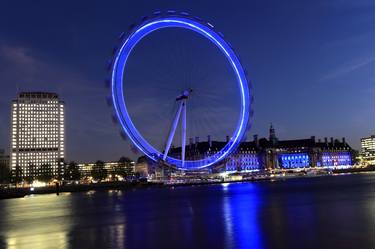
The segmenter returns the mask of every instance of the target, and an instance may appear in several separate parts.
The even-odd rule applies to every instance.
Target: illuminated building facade
[[[271,125],[269,132],[269,138],[264,138],[258,139],[257,135],[254,136],[254,140],[249,142],[242,142],[237,150],[221,164],[213,167],[213,170],[232,172],[234,171],[249,172],[267,169],[283,169],[320,168],[343,168],[352,166],[353,150],[346,142],[344,137],[340,140],[332,138],[328,141],[325,137],[323,141],[318,138],[317,142],[314,136],[307,139],[285,140],[279,140],[276,136],[275,128]],[[191,138],[190,143],[187,147],[186,152],[186,156],[187,160],[204,158],[205,156],[216,153],[226,144],[226,142],[212,141],[209,135],[207,141],[199,142],[199,138],[195,138],[195,144]],[[178,157],[181,152],[181,148],[172,148],[173,156]]]
[[[362,138],[361,141],[361,150],[360,157],[362,164],[367,165],[375,165],[375,135],[371,135],[373,136]]]
[[[55,176],[59,174],[62,169],[62,162],[65,156],[65,145],[64,102],[59,99],[57,94],[44,92],[21,92],[16,100],[13,100],[11,110],[11,170],[14,172],[20,169],[22,172],[22,176],[35,176],[41,173],[39,170],[43,164],[51,166],[51,171]]]
[[[239,148],[241,149],[228,158],[225,164],[226,171],[255,171],[260,169],[260,164],[258,156],[255,150],[253,150],[246,148]]]
[[[125,173],[129,176],[135,173],[135,162],[130,162],[125,164],[121,162],[104,162],[103,161],[104,165],[103,169],[105,169],[107,174],[110,175],[115,174],[121,169],[123,173]],[[91,176],[92,172],[93,169],[96,164],[97,163],[78,163],[78,168],[80,172],[82,177],[87,177]]]
[[[340,141],[332,138],[330,143],[325,137],[324,143],[320,140],[316,141],[314,136],[308,139],[286,140],[280,140],[276,139],[270,140],[263,138],[259,140],[256,135],[253,142],[243,142],[238,151],[231,156],[226,163],[225,167],[226,171],[232,171],[236,169],[239,171],[269,169],[293,169],[319,167],[323,168],[327,167],[331,168],[350,167],[352,163],[353,150],[346,142],[344,138]]]
[[[261,167],[261,163],[259,159],[259,152],[256,148],[254,142],[244,142],[240,144],[238,149],[227,158],[226,158],[222,164],[217,165],[213,167],[214,170],[218,169],[219,170],[225,169],[225,171],[241,171],[245,172],[258,171]],[[211,155],[218,154],[223,147],[225,146],[229,139],[229,137],[226,138],[227,142],[217,141],[211,141],[211,137],[207,136],[207,141],[200,142],[198,137],[195,138],[195,143],[191,137],[189,144],[186,148],[186,160],[197,160],[202,159]],[[181,148],[179,147],[177,148],[172,148],[171,152],[174,158],[179,158],[181,154]]]
[[[310,165],[310,158],[308,154],[306,153],[292,153],[288,154],[280,154],[279,157],[279,161],[282,168],[286,168],[286,169],[290,168],[294,168],[309,167]]]
[[[348,167],[352,166],[352,162],[353,150],[346,142],[344,137],[341,141],[331,138],[330,143],[326,137],[323,142],[319,140],[316,142],[314,135],[309,139],[291,140],[279,141],[276,147],[276,159],[271,168],[286,168],[284,169],[297,168],[322,167],[334,167],[332,168]]]

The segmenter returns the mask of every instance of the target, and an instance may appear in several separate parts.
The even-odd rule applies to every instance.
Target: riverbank
[[[374,172],[375,170],[375,165],[371,165],[366,167],[360,168],[354,168],[340,169],[336,169],[332,170],[332,173],[336,174],[347,173],[353,173],[370,172]]]
[[[326,176],[333,176],[342,174],[361,173],[375,172],[375,165],[364,168],[334,169],[334,170],[316,173],[317,174],[302,174],[299,172],[285,175],[265,175],[261,177],[245,177],[239,180],[199,179],[193,181],[177,182],[165,181],[143,182],[108,182],[85,184],[81,184],[61,185],[57,188],[54,186],[50,186],[34,188],[26,187],[12,187],[0,188],[0,199],[19,198],[35,194],[51,194],[55,193],[57,194],[65,192],[83,192],[90,191],[119,190],[128,190],[137,188],[158,187],[174,187],[183,186],[204,185],[228,183],[248,182],[271,181],[276,181],[285,180],[293,178],[306,178]]]
[[[281,180],[275,182],[265,181],[252,184],[241,183],[231,184],[214,184],[195,187],[153,187],[135,190],[115,191],[92,191],[71,193],[37,195],[23,198],[0,200],[0,248],[143,248],[177,248],[181,249],[200,248],[209,248],[226,249],[244,248],[333,249],[345,243],[346,248],[375,249],[375,239],[372,229],[375,225],[374,213],[372,208],[375,201],[375,173],[356,173],[311,178],[307,177]],[[283,234],[280,239],[280,230]]]
[[[23,197],[34,194],[48,194],[55,193],[57,194],[65,192],[82,192],[94,190],[109,190],[113,189],[120,190],[127,190],[135,188],[143,188],[147,187],[164,186],[160,183],[144,182],[102,182],[104,183],[81,184],[63,185],[56,188],[56,186],[50,186],[34,188],[26,187],[22,187],[0,188],[0,199],[16,198]]]

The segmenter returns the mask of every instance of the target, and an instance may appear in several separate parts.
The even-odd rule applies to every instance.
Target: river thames
[[[292,179],[281,181],[208,185],[202,186],[138,189],[130,191],[103,191],[53,195],[39,195],[16,199],[0,200],[0,248],[181,248],[286,248],[290,249],[323,248],[375,248],[375,174],[359,174],[355,175],[332,176]]]

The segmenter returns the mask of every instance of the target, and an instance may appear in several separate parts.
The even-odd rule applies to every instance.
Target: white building
[[[57,176],[61,161],[64,159],[65,151],[65,147],[64,102],[60,101],[57,94],[44,92],[23,92],[19,94],[17,99],[12,101],[11,120],[11,170],[15,171],[18,164],[22,172],[22,176],[37,175],[41,165],[50,165],[52,169],[53,174]],[[31,173],[29,168],[33,168]]]
[[[363,164],[368,165],[375,165],[375,135],[372,135],[372,136],[364,138],[361,139],[361,153],[360,158]]]

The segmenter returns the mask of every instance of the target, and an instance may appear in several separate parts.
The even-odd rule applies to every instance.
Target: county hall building
[[[214,166],[213,170],[233,172],[234,171],[255,171],[267,169],[284,169],[307,168],[313,167],[322,168],[339,168],[352,166],[353,156],[353,150],[346,141],[344,137],[340,140],[332,138],[317,139],[313,136],[307,139],[285,140],[279,140],[276,136],[275,130],[271,125],[269,132],[269,137],[259,139],[255,134],[253,141],[243,142],[239,145],[238,149],[227,158],[224,162],[219,165]],[[199,138],[195,138],[195,143],[191,138],[189,144],[186,149],[186,160],[196,160],[216,153],[225,146],[226,142],[214,141],[213,142],[209,135],[207,141],[199,142]],[[173,148],[173,156],[178,157],[181,152],[181,148]]]

